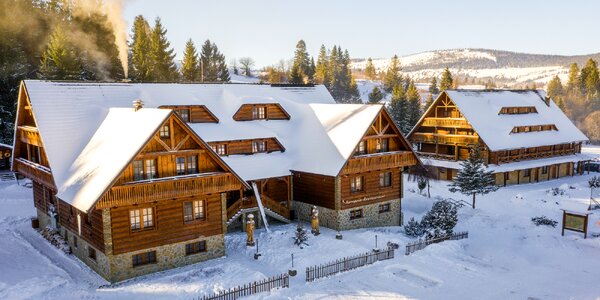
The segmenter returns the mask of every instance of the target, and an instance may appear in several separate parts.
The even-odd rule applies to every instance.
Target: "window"
[[[383,213],[391,211],[390,206],[390,204],[388,203],[384,204],[380,204],[379,207],[379,213]]]
[[[135,267],[152,263],[156,263],[156,251],[151,251],[147,252],[138,254],[132,256],[132,263],[133,267]]]
[[[363,191],[363,182],[364,180],[362,176],[357,176],[359,177],[355,177],[351,178],[351,191],[352,193],[359,192]]]
[[[524,169],[523,177],[530,177],[531,170],[530,169],[526,169],[525,171]]]
[[[186,255],[190,255],[199,253],[204,252],[206,252],[206,241],[199,241],[201,242],[190,243],[185,245],[185,251]]]
[[[543,166],[542,169],[542,174],[547,174],[548,172],[548,166]]]
[[[185,161],[185,157],[177,157],[176,160],[176,171],[177,175],[185,175],[186,173],[185,167],[186,167]]]
[[[366,152],[365,141],[361,141],[358,145],[356,151],[358,155],[362,155],[367,153]]]
[[[149,208],[133,209],[130,210],[130,226],[131,230],[139,230],[148,229],[153,227],[153,207],[147,207]]]
[[[183,204],[184,218],[184,222],[192,222],[198,220],[204,220],[205,218],[205,201],[203,200],[196,200],[194,201],[184,202]]]
[[[73,238],[73,244],[75,248],[78,248],[78,241],[77,236],[74,235]]]
[[[384,173],[380,173],[379,176],[379,183],[380,187],[390,187],[392,184],[392,173],[390,172],[386,172]]]
[[[159,132],[159,136],[162,138],[169,138],[170,136],[170,132],[169,125],[162,125]]]
[[[187,173],[190,174],[196,174],[198,173],[197,162],[197,156],[193,155],[194,156],[188,156],[187,159]]]
[[[267,142],[265,141],[253,141],[252,144],[252,152],[255,153],[266,152],[267,146]]]
[[[40,154],[39,147],[38,147],[34,145],[28,144],[29,150],[29,160],[32,162],[37,163],[39,164],[41,160],[40,158]]]
[[[65,229],[64,234],[64,238],[66,243],[68,244],[69,240],[69,236],[67,231]]]
[[[381,152],[385,152],[389,151],[389,146],[388,139],[377,139],[376,142],[376,152],[380,153]]]
[[[219,144],[216,146],[216,150],[215,150],[218,155],[227,155],[227,145],[225,144]]]
[[[252,114],[253,112],[253,119],[266,119],[266,107],[264,106],[254,106],[253,109]]]
[[[357,209],[359,210],[351,210],[350,213],[350,220],[352,220],[359,219],[363,217],[363,214],[362,209]]]
[[[96,261],[96,250],[93,248],[89,246],[88,247],[88,257],[93,260]]]
[[[186,122],[190,122],[190,110],[188,109],[182,109],[178,112],[180,112],[180,117]]]
[[[156,164],[155,160],[135,160],[133,163],[133,171],[134,181],[142,180],[147,179],[152,179],[157,177],[156,168]]]

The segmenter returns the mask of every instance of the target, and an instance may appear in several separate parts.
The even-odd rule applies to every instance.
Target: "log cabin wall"
[[[323,207],[330,209],[336,209],[335,200],[335,177],[309,173],[301,172],[293,172],[293,200]]]
[[[381,170],[341,176],[341,209],[347,209],[390,200],[396,200],[402,198],[402,172],[397,168],[390,168]],[[351,187],[351,181],[357,177],[362,177],[363,190],[361,191],[352,192]],[[388,172],[391,173],[391,182],[390,186],[380,187],[380,175]]]
[[[237,121],[246,121],[257,120],[254,116],[253,111],[255,107],[264,107],[266,110],[266,114],[264,120],[289,120],[290,116],[283,108],[280,104],[276,103],[259,103],[255,104],[243,104],[238,111],[234,114],[233,119]]]
[[[225,141],[211,142],[207,143],[221,156],[234,155],[243,155],[254,154],[252,146],[253,142],[266,142],[266,152],[268,153],[276,151],[285,151],[285,148],[279,142],[276,138],[268,138],[264,139],[253,139],[241,140]],[[218,145],[225,145],[225,152],[218,152]]]
[[[59,205],[58,209],[60,224],[68,229],[72,232],[79,233],[79,227],[78,222],[80,222],[81,228],[81,232],[77,237],[84,240],[100,251],[105,253],[103,227],[102,210],[93,210],[88,213],[85,213],[75,208],[69,204],[61,200],[58,200]]]
[[[163,201],[147,204],[113,208],[111,209],[113,252],[115,255],[163,245],[175,243],[198,238],[203,236],[207,237],[224,233],[222,225],[222,213],[221,198],[220,194],[209,194]],[[152,206],[154,214],[153,216],[154,224],[152,228],[137,231],[131,230],[130,215],[130,209],[140,209]],[[193,201],[200,200],[205,201],[205,219],[188,222],[184,222],[184,218],[183,203],[187,201]]]

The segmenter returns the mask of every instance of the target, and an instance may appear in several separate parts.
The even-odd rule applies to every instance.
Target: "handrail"
[[[360,173],[368,171],[383,169],[404,167],[407,166],[412,166],[417,164],[417,160],[412,151],[396,151],[394,152],[387,152],[363,155],[353,157],[349,159],[341,174],[345,174]]]

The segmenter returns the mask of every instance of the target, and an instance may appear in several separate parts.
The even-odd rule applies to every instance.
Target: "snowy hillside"
[[[588,55],[568,56],[529,54],[504,51],[481,49],[453,49],[424,52],[400,57],[400,61],[404,72],[417,80],[424,79],[439,75],[445,67],[449,67],[453,74],[481,79],[489,79],[512,83],[534,82],[543,84],[550,80],[554,75],[558,75],[565,80],[569,65],[574,62],[582,66],[589,57],[596,59],[600,58],[600,53]],[[384,70],[389,66],[390,58],[373,59],[373,64],[378,71]],[[366,59],[353,59],[352,68],[356,71],[364,70],[366,65]]]
[[[294,254],[298,275],[290,279],[290,288],[257,295],[250,299],[416,299],[593,299],[600,295],[597,279],[600,275],[600,238],[594,236],[600,233],[600,213],[590,215],[590,233],[585,240],[580,233],[566,232],[562,238],[559,227],[534,226],[530,218],[544,215],[560,222],[562,209],[585,212],[590,198],[586,180],[593,175],[583,175],[534,184],[507,187],[478,199],[478,209],[459,208],[459,222],[455,231],[469,231],[469,239],[434,244],[407,257],[403,252],[404,246],[413,239],[404,235],[402,226],[343,231],[343,240],[335,240],[335,231],[323,229],[318,237],[310,235],[307,246],[301,249],[291,243],[295,224],[283,225],[271,224],[271,233],[258,228],[256,238],[260,243],[262,256],[257,260],[252,259],[255,249],[245,247],[245,233],[229,232],[226,237],[227,257],[133,279],[118,284],[99,287],[108,284],[70,254],[66,255],[52,246],[30,227],[30,217],[35,215],[31,188],[19,186],[14,182],[0,182],[0,282],[0,299],[191,299],[241,284],[286,272],[291,267],[290,254]],[[305,267],[368,251],[375,247],[375,234],[381,248],[389,241],[401,244],[395,258],[310,283],[304,283]],[[447,192],[447,183],[434,181],[431,189],[432,199],[415,193],[416,183],[407,180],[404,193],[403,208],[406,221],[412,217],[419,219],[438,197],[464,198]],[[553,197],[549,190],[558,187],[566,194]]]

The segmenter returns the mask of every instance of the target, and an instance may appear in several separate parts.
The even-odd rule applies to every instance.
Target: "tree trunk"
[[[427,180],[427,186],[428,198],[431,198],[430,193],[430,189],[429,180]]]
[[[472,204],[472,208],[475,209],[475,200],[476,194],[473,194]]]

